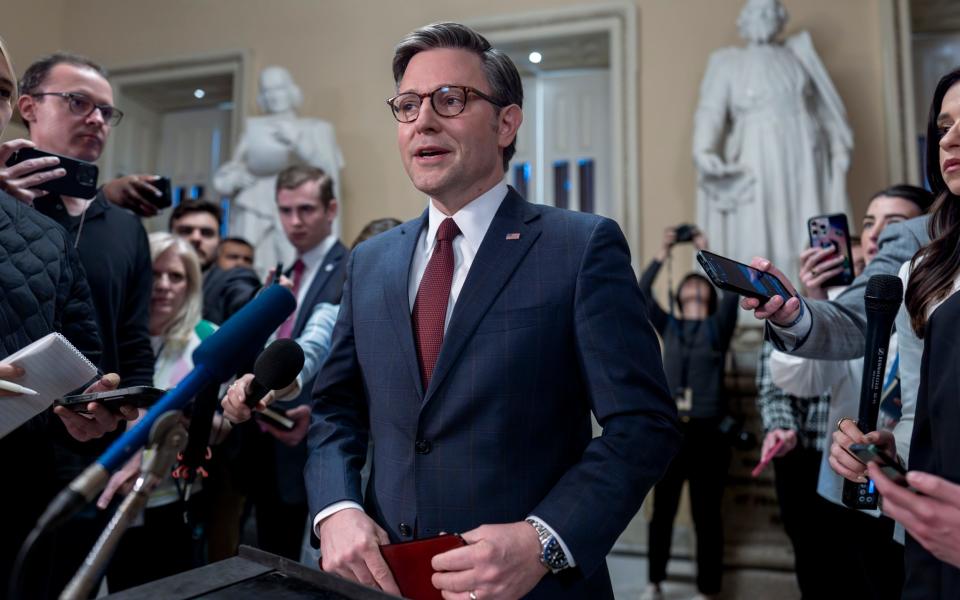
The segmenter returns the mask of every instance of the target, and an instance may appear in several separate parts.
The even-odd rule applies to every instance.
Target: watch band
[[[569,562],[557,538],[541,523],[537,520],[532,518],[525,519],[537,532],[541,548],[539,559],[542,564],[554,574],[570,566]]]

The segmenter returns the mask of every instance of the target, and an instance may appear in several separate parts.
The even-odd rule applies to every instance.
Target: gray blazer
[[[930,243],[928,228],[929,216],[922,216],[886,227],[879,241],[880,249],[875,258],[844,292],[834,300],[803,300],[812,317],[810,331],[796,335],[768,323],[767,335],[777,349],[795,355],[808,358],[834,360],[848,360],[860,357],[864,354],[866,317],[863,297],[867,282],[873,275],[882,274],[897,275],[902,264],[912,259],[919,249]]]

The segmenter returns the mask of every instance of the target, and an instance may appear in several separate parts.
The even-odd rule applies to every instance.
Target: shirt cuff
[[[800,297],[800,313],[793,323],[786,326],[781,326],[769,321],[768,322],[773,332],[790,342],[784,349],[788,352],[796,348],[801,340],[805,340],[809,334],[812,327],[812,316],[803,299]]]
[[[529,515],[528,518],[533,520],[542,526],[556,539],[564,553],[568,563],[569,567],[575,567],[576,565],[575,559],[567,546],[562,539],[551,526],[535,515]]]
[[[316,515],[313,521],[313,529],[315,534],[319,539],[320,535],[320,525],[325,519],[342,510],[354,508],[363,512],[363,506],[353,501],[345,500],[333,503],[322,510]]]

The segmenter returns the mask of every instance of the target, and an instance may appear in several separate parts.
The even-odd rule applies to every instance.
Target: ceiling
[[[163,112],[210,107],[231,101],[232,97],[233,80],[232,75],[223,74],[163,82],[123,85],[123,94],[148,108],[158,112]],[[195,98],[194,91],[201,88],[205,93],[202,99]]]
[[[960,0],[910,0],[911,26],[913,32],[960,32]]]
[[[610,45],[608,36],[604,33],[589,33],[538,40],[528,40],[512,43],[501,43],[496,46],[507,53],[516,65],[522,76],[534,75],[538,73],[561,70],[592,68],[609,68]],[[541,52],[542,62],[535,65],[529,61],[529,54],[534,51]]]

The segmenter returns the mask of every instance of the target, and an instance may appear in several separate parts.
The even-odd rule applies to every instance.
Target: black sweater
[[[81,217],[70,217],[59,195],[51,195],[37,199],[34,206],[65,228],[71,246],[79,236],[78,251],[92,292],[103,349],[103,355],[98,365],[103,372],[117,372],[121,378],[121,387],[153,385],[154,359],[148,331],[149,306],[152,289],[152,264],[147,236],[138,218],[131,213],[110,203],[100,191],[86,211],[81,229]]]
[[[693,400],[690,416],[696,418],[714,418],[723,416],[726,412],[723,385],[725,356],[737,322],[738,295],[723,293],[716,312],[703,321],[678,319],[663,310],[653,297],[652,285],[662,266],[661,262],[653,260],[641,276],[640,287],[646,298],[649,319],[663,340],[663,356],[664,368],[671,391],[676,396],[683,387],[691,388]]]

